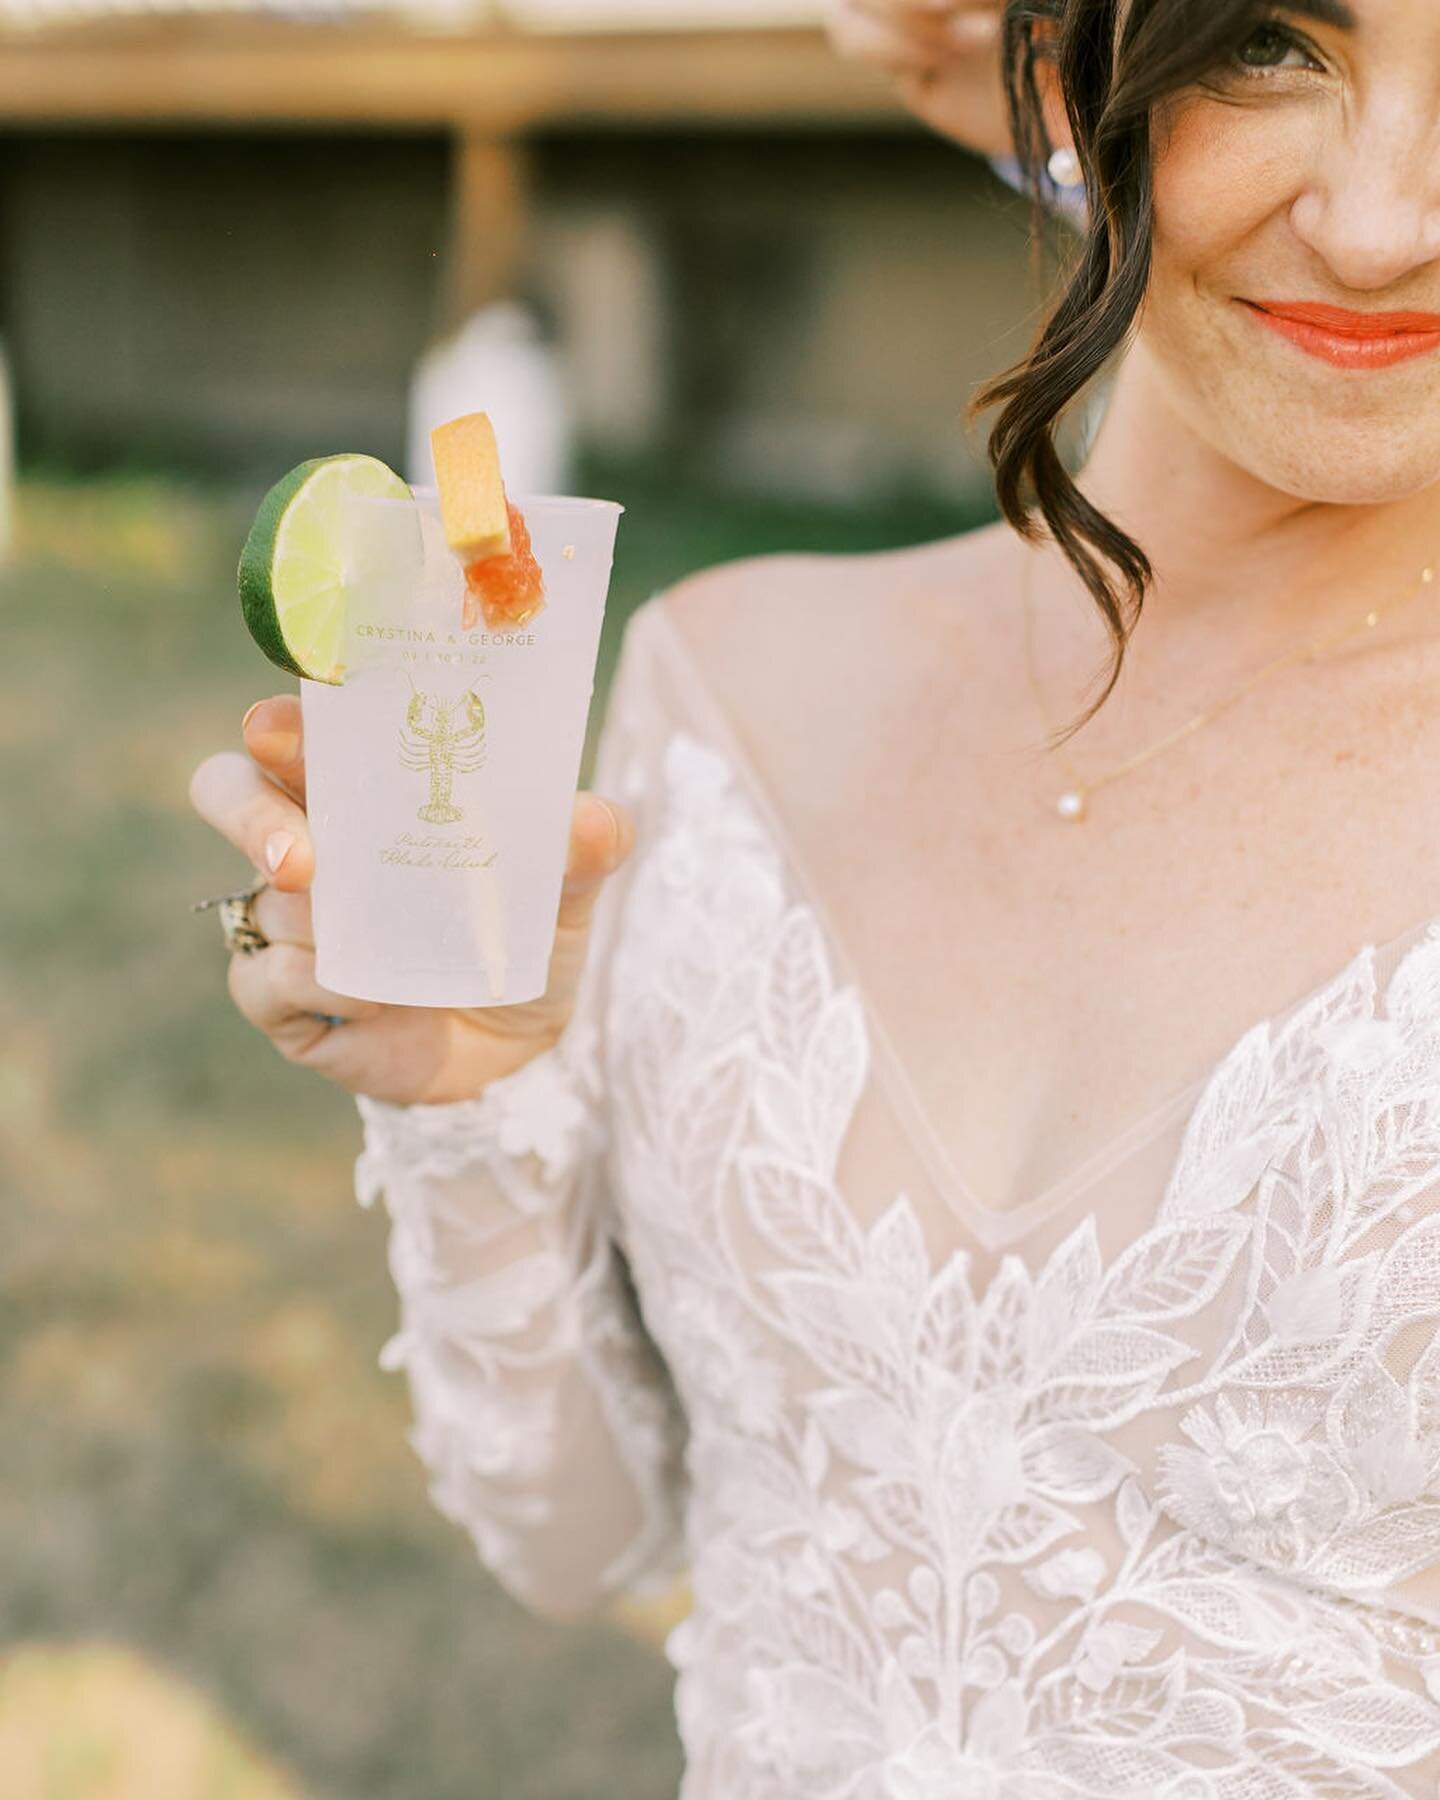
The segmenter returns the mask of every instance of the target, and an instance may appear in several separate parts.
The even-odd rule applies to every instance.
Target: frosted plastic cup
[[[341,995],[399,1005],[480,1007],[518,1004],[541,997],[547,986],[620,504],[597,499],[517,495],[544,578],[545,605],[519,628],[461,632],[464,570],[444,541],[436,493],[420,488],[410,500],[348,498],[342,520],[347,611],[343,685],[301,681],[308,816],[316,855],[311,897],[318,984]]]

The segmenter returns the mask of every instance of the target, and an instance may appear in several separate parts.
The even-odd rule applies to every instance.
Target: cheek
[[[1231,106],[1198,100],[1179,114],[1167,136],[1156,135],[1154,261],[1139,332],[1149,353],[1148,365],[1178,420],[1223,456],[1281,490],[1310,500],[1361,503],[1392,499],[1435,482],[1440,461],[1440,415],[1423,391],[1425,373],[1386,375],[1383,389],[1343,384],[1317,365],[1313,372],[1262,342],[1232,303],[1236,296],[1305,288],[1314,254],[1293,231],[1289,213],[1312,168],[1320,122],[1308,107],[1265,102]],[[1414,410],[1411,429],[1397,431],[1395,395],[1409,392]]]
[[[1203,287],[1207,277],[1221,278],[1228,258],[1243,249],[1254,234],[1284,212],[1297,193],[1305,156],[1306,129],[1298,108],[1234,105],[1199,99],[1174,109],[1157,124],[1155,174],[1155,256],[1157,275],[1188,276]]]

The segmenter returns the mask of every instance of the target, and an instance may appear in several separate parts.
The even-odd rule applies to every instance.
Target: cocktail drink
[[[528,1002],[545,992],[620,506],[603,500],[546,496],[517,498],[546,587],[544,607],[519,626],[462,628],[466,581],[462,565],[446,543],[437,494],[418,489],[412,498],[346,496],[342,537],[347,600],[341,685],[301,679],[309,818],[316,853],[311,898],[318,984],[344,995],[397,1004],[481,1007]]]
[[[308,818],[316,861],[310,893],[318,984],[338,994],[390,1004],[445,1007],[519,1005],[546,993],[620,505],[600,499],[506,495],[487,415],[472,413],[435,429],[437,490],[412,489],[382,462],[366,455],[334,455],[299,465],[266,494],[241,556],[237,582],[246,627],[271,662],[300,677]]]

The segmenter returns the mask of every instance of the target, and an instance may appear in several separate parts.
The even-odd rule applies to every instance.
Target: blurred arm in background
[[[906,107],[938,133],[987,157],[998,175],[1011,186],[1026,192],[1010,133],[1000,66],[1000,29],[1005,0],[828,0],[826,18],[830,39],[840,55],[887,71]],[[1045,197],[1058,211],[1082,228],[1087,214],[1083,189],[1047,189]]]
[[[993,159],[1010,157],[1012,145],[1001,82],[999,48],[1003,0],[930,0],[828,0],[826,21],[832,43],[843,57],[874,65],[890,74],[905,105],[935,131]]]

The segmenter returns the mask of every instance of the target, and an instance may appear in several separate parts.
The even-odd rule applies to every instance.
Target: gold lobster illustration
[[[430,800],[417,809],[417,818],[432,823],[451,823],[466,817],[452,799],[453,776],[477,771],[485,762],[485,712],[480,697],[471,688],[450,703],[416,689],[408,705],[405,726],[400,730],[401,759],[404,766],[429,774]]]

